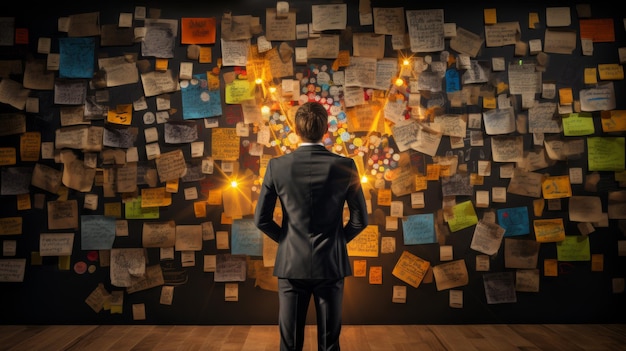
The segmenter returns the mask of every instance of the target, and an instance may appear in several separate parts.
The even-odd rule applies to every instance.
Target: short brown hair
[[[299,107],[295,116],[295,128],[297,135],[299,135],[304,142],[317,142],[321,140],[328,129],[328,114],[324,106],[317,102],[306,102]]]

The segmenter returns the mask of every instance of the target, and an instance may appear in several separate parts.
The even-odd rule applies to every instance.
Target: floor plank
[[[626,324],[499,324],[495,325],[343,325],[341,337],[341,346],[344,351],[542,351],[574,351],[583,350],[587,351],[626,350]],[[212,326],[194,325],[50,325],[0,325],[0,351],[70,351],[87,350],[110,351],[200,351],[275,351],[279,349],[278,327],[274,325]],[[317,333],[315,325],[307,325],[305,332],[304,351],[317,351]]]

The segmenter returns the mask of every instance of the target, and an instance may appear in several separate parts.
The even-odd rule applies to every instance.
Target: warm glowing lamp
[[[235,180],[231,180],[231,182],[230,183],[232,188],[237,188],[238,186],[238,182]]]
[[[270,112],[270,107],[266,105],[265,105],[261,107],[261,111],[263,116],[269,116]]]
[[[404,80],[401,78],[397,78],[395,81],[395,85],[399,87],[403,86],[404,84]]]
[[[404,66],[409,66],[410,64],[410,60],[408,59],[404,59],[402,63]]]
[[[276,92],[276,87],[272,86],[270,87],[269,88],[269,92],[273,94],[274,93]]]
[[[368,177],[365,175],[364,174],[361,178],[361,183],[367,183],[368,181]]]
[[[263,83],[263,80],[260,78],[256,78],[255,81],[256,84],[259,85]]]

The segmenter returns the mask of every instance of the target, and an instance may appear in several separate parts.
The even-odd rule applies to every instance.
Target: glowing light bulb
[[[404,80],[401,78],[397,78],[395,81],[395,85],[399,87],[404,85]]]
[[[368,177],[365,175],[364,174],[361,178],[361,183],[367,183],[368,181]]]
[[[408,66],[410,64],[410,60],[408,59],[404,59],[402,64],[405,66]]]
[[[261,111],[262,115],[266,117],[269,116],[270,112],[270,107],[266,105],[265,105],[261,107]]]
[[[232,188],[237,188],[238,186],[238,182],[236,180],[232,180],[230,183]]]
[[[256,78],[255,81],[256,84],[259,85],[263,83],[263,80],[260,78]]]
[[[272,86],[273,87],[269,87],[269,92],[273,94],[274,93],[276,92],[276,87]]]

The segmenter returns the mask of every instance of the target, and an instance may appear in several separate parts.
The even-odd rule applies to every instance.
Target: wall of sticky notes
[[[328,150],[356,160],[370,211],[370,226],[347,246],[355,274],[345,280],[344,319],[347,324],[626,323],[624,290],[626,274],[626,97],[623,65],[626,60],[626,22],[613,9],[591,2],[569,2],[552,7],[540,2],[433,3],[390,1],[238,1],[201,3],[184,1],[81,3],[39,11],[26,2],[0,16],[0,280],[2,324],[277,324],[277,282],[272,273],[276,245],[253,226],[254,207],[268,160],[293,151],[300,143],[291,122],[300,103],[317,100],[327,108],[330,128],[323,141]]]

